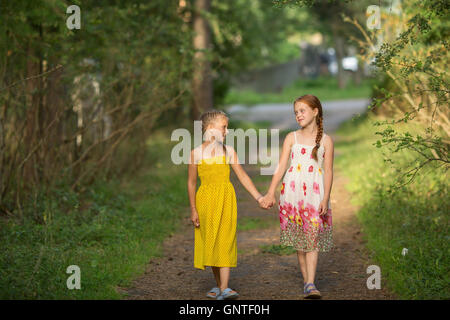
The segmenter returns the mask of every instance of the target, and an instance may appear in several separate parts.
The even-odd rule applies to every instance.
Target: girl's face
[[[228,124],[228,120],[227,118],[223,116],[219,116],[208,126],[207,131],[213,139],[220,141],[218,142],[223,142],[225,138],[225,137],[228,133],[228,128],[227,130]]]
[[[308,104],[301,102],[297,102],[294,107],[294,111],[297,123],[302,127],[306,127],[314,121],[318,113],[318,109],[314,109],[314,111]]]

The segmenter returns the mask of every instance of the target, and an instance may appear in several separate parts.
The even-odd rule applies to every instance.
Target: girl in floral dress
[[[318,98],[312,95],[306,95],[297,99],[294,103],[294,112],[297,121],[302,128],[296,131],[289,133],[285,139],[279,165],[273,177],[269,190],[263,200],[263,206],[269,206],[275,204],[275,190],[284,174],[281,189],[279,204],[279,214],[281,230],[280,239],[281,244],[294,247],[297,251],[300,268],[303,276],[305,298],[320,298],[321,294],[314,285],[314,281],[318,257],[318,252],[328,252],[333,247],[332,234],[332,212],[330,204],[330,196],[333,177],[333,161],[334,147],[331,138],[323,132],[322,106]],[[287,165],[290,158],[290,166]]]

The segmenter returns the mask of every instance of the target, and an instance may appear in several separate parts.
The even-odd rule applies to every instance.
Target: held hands
[[[275,204],[276,200],[275,201],[275,196],[269,193],[268,193],[264,196],[259,198],[258,201],[259,204],[261,208],[265,209],[269,209]]]

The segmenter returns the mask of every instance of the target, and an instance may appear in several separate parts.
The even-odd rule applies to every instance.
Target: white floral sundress
[[[313,146],[306,145],[297,143],[297,138],[295,130],[294,132],[295,142],[291,149],[291,163],[283,178],[279,203],[279,214],[281,231],[280,236],[280,244],[294,247],[294,249],[306,252],[314,251],[327,252],[333,247],[332,232],[332,212],[329,200],[327,213],[321,216],[318,211],[320,203],[323,199],[324,195],[324,173],[323,164],[325,151],[323,144],[324,132],[317,154],[318,162],[312,156]]]

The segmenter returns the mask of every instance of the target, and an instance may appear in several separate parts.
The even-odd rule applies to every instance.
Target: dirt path
[[[240,293],[240,300],[253,299],[281,300],[288,299],[293,300],[302,299],[302,278],[296,254],[280,255],[263,252],[262,245],[279,245],[279,219],[276,205],[267,211],[259,208],[254,200],[240,184],[233,172],[230,179],[235,187],[238,203],[238,224],[245,224],[251,219],[259,222],[260,228],[246,231],[238,231],[238,266],[231,271],[231,278],[229,286]],[[352,299],[356,300],[367,299],[395,299],[395,297],[384,289],[384,282],[382,277],[382,289],[368,290],[365,282],[370,275],[366,273],[366,268],[371,264],[355,214],[357,210],[349,201],[351,196],[345,188],[346,180],[335,168],[331,199],[331,205],[333,209],[333,238],[335,246],[329,253],[319,253],[315,284],[325,299]],[[193,267],[194,230],[187,217],[177,234],[167,239],[163,245],[164,257],[150,261],[144,274],[133,282],[132,287],[118,289],[128,295],[127,299],[155,299],[168,300],[187,299],[206,300],[206,292],[215,285],[210,267],[200,271]],[[264,194],[269,186],[270,177],[261,178],[258,167],[254,165],[243,165],[246,171],[252,179],[260,192]],[[339,156],[339,150],[335,149],[335,156]],[[190,210],[186,209],[186,218]]]

